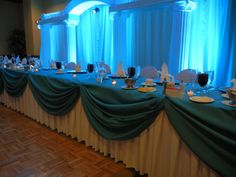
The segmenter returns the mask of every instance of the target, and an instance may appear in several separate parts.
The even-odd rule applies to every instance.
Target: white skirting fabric
[[[216,177],[219,175],[212,170],[204,163],[186,146],[170,123],[166,114],[164,111],[160,113],[152,125],[144,131],[137,137],[126,141],[113,141],[102,138],[89,124],[80,98],[70,113],[65,116],[54,116],[50,115],[44,111],[42,109],[37,103],[34,98],[28,85],[23,95],[17,98],[11,97],[4,90],[4,94],[0,94],[0,102],[12,109],[18,111],[38,122],[45,125],[50,128],[73,138],[77,138],[80,141],[84,141],[87,146],[91,146],[96,150],[106,155],[110,155],[116,161],[121,161],[128,167],[134,168],[142,174],[147,173],[149,177]]]

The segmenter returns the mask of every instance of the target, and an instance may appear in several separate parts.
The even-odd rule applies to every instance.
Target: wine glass
[[[207,71],[208,75],[208,87],[211,87],[212,85],[212,83],[214,79],[214,71]]]
[[[135,76],[135,67],[128,67],[128,75],[130,78]]]
[[[89,64],[91,63],[87,64],[87,70],[89,73],[89,78],[91,78],[91,74],[94,70],[94,64]]]
[[[204,86],[206,86],[208,82],[208,76],[209,76],[207,72],[203,72],[205,73],[198,73],[197,75],[197,79],[198,83],[202,89],[203,93],[204,92],[204,88],[203,90]]]
[[[56,63],[56,67],[58,70],[61,69],[61,62],[57,61]]]
[[[140,66],[136,66],[135,73],[135,79],[138,79],[140,77],[141,73],[141,67]]]

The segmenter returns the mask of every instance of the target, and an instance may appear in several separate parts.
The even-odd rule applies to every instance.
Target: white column
[[[65,21],[66,25],[67,43],[66,41],[67,45],[67,59],[66,59],[68,63],[70,62],[74,62],[76,63],[77,56],[76,55],[76,49],[77,51],[76,42],[76,38],[77,40],[76,33],[76,26],[78,25],[79,21],[71,20],[67,20]]]

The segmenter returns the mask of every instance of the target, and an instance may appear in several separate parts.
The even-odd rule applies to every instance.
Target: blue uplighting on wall
[[[229,59],[223,59],[222,57],[226,51],[224,49],[227,38],[228,32],[228,25],[227,20],[229,8],[229,1],[221,0],[215,1],[198,1],[196,9],[190,12],[184,12],[183,18],[184,17],[182,43],[182,60],[180,59],[182,69],[187,68],[191,68],[196,69],[199,71],[207,71],[211,70],[215,72],[215,76],[223,75],[226,83],[232,76],[226,74],[232,69],[232,65],[228,65],[228,71],[219,70],[219,65],[226,65],[230,63]],[[223,84],[223,81],[221,81],[215,84]]]
[[[119,62],[122,62],[125,68],[130,65],[142,65],[140,66],[153,65],[160,71],[162,63],[167,63],[171,74],[176,75],[178,71],[189,68],[201,71],[215,71],[215,84],[220,85],[225,85],[232,78],[233,68],[235,64],[235,46],[232,44],[234,40],[229,38],[234,37],[231,27],[233,23],[230,11],[232,0],[184,0],[168,1],[168,5],[163,6],[159,4],[146,7],[132,8],[132,0],[127,0],[121,1],[129,8],[126,10],[116,11],[111,14],[109,8],[111,4],[107,4],[108,0],[98,1],[72,0],[66,8],[61,12],[53,13],[46,15],[42,15],[42,21],[39,22],[41,33],[41,46],[40,55],[45,62],[54,59],[85,63],[89,62],[94,63],[102,60],[111,66],[113,72],[115,72]],[[100,10],[96,13],[92,13],[96,6]],[[48,27],[40,26],[44,25]]]

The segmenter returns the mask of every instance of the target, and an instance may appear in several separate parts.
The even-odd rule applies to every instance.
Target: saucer
[[[192,96],[194,97],[190,97],[189,99],[194,102],[201,103],[209,103],[214,102],[214,99],[206,96]]]
[[[227,99],[229,99],[229,98],[228,94],[224,93],[226,94],[221,94],[221,96]]]
[[[233,107],[236,107],[236,103],[232,104],[231,105],[231,100],[225,100],[221,102],[222,104]]]
[[[136,86],[129,88],[127,86],[123,86],[120,88],[127,90],[134,90],[138,88],[137,86]]]
[[[154,83],[148,84],[144,82],[143,81],[142,85],[150,87],[156,86],[158,84]]]
[[[64,74],[65,72],[61,70],[62,71],[59,70],[55,72],[57,73],[55,74]]]

